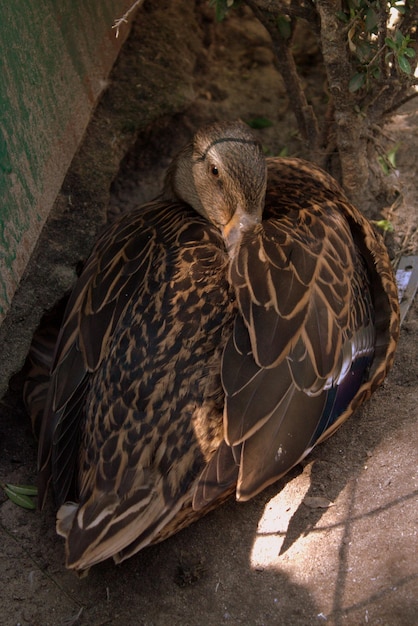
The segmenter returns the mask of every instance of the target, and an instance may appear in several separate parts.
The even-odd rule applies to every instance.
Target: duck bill
[[[238,206],[232,218],[226,225],[222,227],[222,233],[229,255],[233,254],[241,240],[243,233],[249,230],[261,221],[258,216],[250,214],[240,206]]]

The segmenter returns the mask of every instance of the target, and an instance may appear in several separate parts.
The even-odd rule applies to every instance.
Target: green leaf
[[[359,90],[360,88],[364,86],[365,82],[365,78],[366,78],[364,73],[357,73],[352,76],[352,77],[349,82],[349,91],[352,93]]]
[[[404,54],[410,58],[411,58],[415,57],[415,53],[416,54],[414,49],[408,47],[408,48],[405,49]]]
[[[365,24],[366,30],[370,33],[374,32],[375,31],[378,24],[378,16],[374,9],[370,8],[366,11],[366,17]]]
[[[18,485],[6,484],[5,487],[17,494],[22,495],[32,496],[36,496],[38,492],[37,487],[32,485]]]
[[[254,118],[246,122],[251,128],[256,129],[261,129],[273,126],[273,122],[272,122],[266,118],[259,116],[261,117]]]
[[[233,0],[210,0],[210,6],[215,7],[216,21],[221,22],[225,17],[228,11],[234,4]]]
[[[396,43],[398,48],[402,47],[404,43],[404,39],[405,39],[401,31],[400,30],[396,30],[394,38],[395,42]]]
[[[399,143],[398,143],[387,153],[387,157],[389,162],[392,166],[394,169],[396,166],[396,154],[401,144]]]
[[[370,72],[374,79],[379,79],[381,75],[381,71],[379,67],[377,66],[373,66],[375,67],[371,67]]]
[[[279,32],[283,39],[288,40],[292,34],[291,23],[288,17],[284,15],[279,15],[277,18],[277,27]]]
[[[406,56],[399,56],[398,59],[398,63],[400,68],[403,72],[407,74],[411,74],[412,72],[411,66],[409,62],[405,57]]]
[[[356,47],[357,56],[362,63],[369,62],[374,55],[374,47],[367,41],[362,41],[358,40]]]
[[[374,221],[374,224],[385,232],[393,232],[394,228],[392,224],[389,220],[383,219],[378,221]]]
[[[342,11],[337,11],[336,14],[337,18],[343,22],[347,24],[349,20],[349,16],[345,13]]]
[[[36,508],[34,501],[27,495],[18,494],[7,486],[5,486],[4,490],[9,499],[14,503],[19,506],[23,508],[32,510]]]
[[[393,50],[397,50],[397,46],[393,40],[391,38],[387,37],[385,39],[385,44]]]
[[[389,175],[390,171],[390,170],[387,159],[385,157],[381,156],[379,156],[377,160],[385,176]]]

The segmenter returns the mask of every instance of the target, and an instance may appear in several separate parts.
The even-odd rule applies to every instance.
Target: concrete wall
[[[132,4],[131,0],[21,0],[17,2],[2,2],[0,20],[0,323],[9,308],[14,293],[87,125],[93,108],[105,85],[105,81],[129,29],[124,25],[117,40],[112,25]]]
[[[43,142],[49,142],[51,154],[55,148],[55,156],[46,161],[44,179],[35,171],[51,198],[56,195],[51,211],[47,205],[43,213],[49,213],[41,232],[43,201],[28,201],[22,192],[28,210],[17,211],[17,203],[2,177],[2,199],[7,189],[11,200],[10,219],[5,228],[16,233],[14,239],[8,234],[7,246],[0,244],[3,256],[9,254],[8,266],[13,268],[15,283],[19,277],[11,252],[13,242],[16,248],[22,247],[16,232],[20,228],[26,241],[37,238],[35,249],[31,255],[4,320],[0,324],[0,399],[7,390],[10,379],[22,367],[41,316],[71,288],[76,278],[76,268],[84,261],[107,217],[111,185],[117,176],[121,162],[134,146],[139,138],[146,146],[156,127],[163,128],[176,114],[186,111],[195,98],[193,69],[203,52],[203,34],[200,30],[198,14],[189,0],[149,0],[143,3],[120,35],[130,34],[107,78],[108,83],[91,116],[89,94],[98,92],[105,73],[98,62],[100,55],[116,55],[114,33],[108,26],[127,9],[122,6],[110,10],[102,41],[94,48],[84,35],[74,32],[69,49],[85,50],[78,61],[67,62],[60,88],[66,93],[55,93],[62,107],[66,107],[67,121],[64,128],[53,122],[63,112],[52,107],[53,114],[45,121],[40,113],[35,125],[24,122],[32,135],[32,145],[43,150],[35,129],[43,130]],[[71,155],[77,145],[81,130],[78,103],[87,101],[87,127],[72,159]],[[14,178],[24,190],[26,182],[19,166],[19,160],[15,158],[7,176]],[[154,145],[153,156],[163,168],[169,164],[169,157],[160,154],[158,141]],[[10,107],[7,112],[9,122],[25,141],[18,117],[13,121]],[[90,31],[79,16],[77,23],[87,34],[96,28],[93,13],[90,19]],[[161,139],[166,148],[179,149],[181,145],[171,146],[172,131]],[[74,88],[65,87],[67,72],[74,80]],[[38,155],[29,150],[28,162],[33,163]],[[66,162],[61,165],[60,152],[66,150]],[[103,0],[95,0],[102,9],[110,4]],[[81,64],[87,69],[83,79],[75,79],[83,74]],[[55,50],[57,55],[68,59],[68,55]],[[93,8],[91,0],[83,0],[84,4]],[[33,225],[20,226],[25,219]],[[68,0],[61,0],[55,4],[62,6]],[[56,92],[56,84],[48,87]],[[33,175],[28,166],[32,186]],[[0,120],[4,111],[0,108]],[[78,75],[73,66],[79,69]]]

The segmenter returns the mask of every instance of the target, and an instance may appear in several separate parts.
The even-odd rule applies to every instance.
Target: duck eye
[[[219,174],[219,173],[218,169],[214,164],[211,168],[211,172],[216,178]]]

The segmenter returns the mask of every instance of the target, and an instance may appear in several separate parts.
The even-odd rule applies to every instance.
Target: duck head
[[[267,175],[266,164],[261,146],[248,126],[240,122],[224,122],[210,125],[199,130],[191,142],[177,156],[168,170],[163,197],[173,199],[180,199],[190,205],[221,231],[228,251],[232,255],[243,233],[261,222],[265,199]]]

